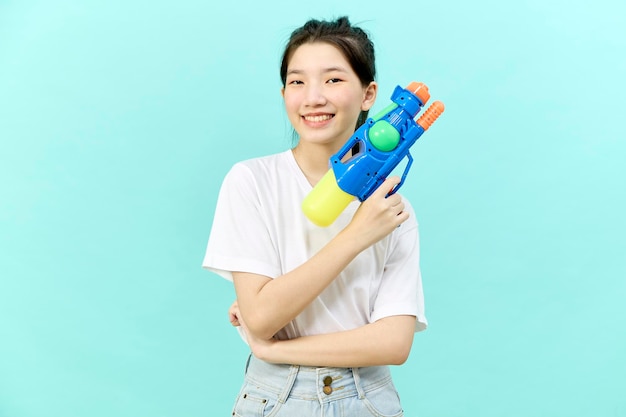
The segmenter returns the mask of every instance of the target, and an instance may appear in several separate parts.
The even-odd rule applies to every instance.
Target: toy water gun
[[[413,162],[409,149],[442,113],[445,106],[439,101],[434,101],[416,122],[414,119],[430,97],[427,85],[419,82],[412,82],[405,88],[397,86],[391,96],[392,103],[372,117],[368,118],[364,124],[358,128],[345,144],[329,161],[330,169],[302,202],[302,208],[306,216],[315,224],[322,227],[329,226],[356,196],[362,202],[370,196],[406,156],[408,161],[399,183],[387,195],[395,193],[402,185]],[[346,156],[351,150],[353,154],[345,161]]]

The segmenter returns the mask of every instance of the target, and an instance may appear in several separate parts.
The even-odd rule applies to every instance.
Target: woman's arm
[[[346,227],[315,255],[299,267],[281,276],[271,279],[262,275],[239,272],[232,272],[238,304],[241,313],[246,319],[247,333],[258,339],[271,339],[273,335],[286,325],[308,306],[347,266],[359,253],[389,234],[408,218],[408,213],[403,212],[404,204],[400,195],[396,194],[387,197],[388,190],[393,189],[401,179],[397,177],[390,177],[359,207],[352,220]]]
[[[359,367],[383,365],[400,365],[406,361],[410,352],[414,336],[416,317],[404,315],[386,317],[375,322],[352,330],[313,336],[301,337],[289,340],[261,339],[249,333],[245,322],[238,316],[238,323],[242,325],[253,353],[258,358],[268,362],[275,363],[297,364],[307,366]],[[237,317],[238,312],[234,311],[230,315]]]

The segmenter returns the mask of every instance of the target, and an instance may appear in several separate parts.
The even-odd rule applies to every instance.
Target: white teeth
[[[319,122],[331,119],[332,117],[332,115],[321,115],[319,116],[304,116],[304,119],[308,121],[315,122]]]

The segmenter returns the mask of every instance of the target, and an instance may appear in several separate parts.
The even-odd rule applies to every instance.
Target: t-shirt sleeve
[[[411,315],[416,317],[416,332],[426,329],[427,325],[424,308],[424,299],[420,267],[418,226],[411,212],[412,220],[406,222],[396,231],[397,235],[392,243],[377,296],[375,300],[371,316],[373,322],[385,317],[400,315]]]
[[[232,271],[255,273],[273,278],[279,275],[277,254],[264,218],[263,202],[261,201],[257,182],[251,170],[243,164],[238,163],[228,172],[221,186],[205,255],[201,266],[227,279],[232,281]]]

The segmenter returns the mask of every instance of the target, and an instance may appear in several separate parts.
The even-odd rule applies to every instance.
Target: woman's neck
[[[318,182],[329,169],[329,158],[336,153],[339,149],[335,149],[327,146],[319,145],[313,145],[300,143],[291,150],[297,163],[310,184],[313,186]]]

